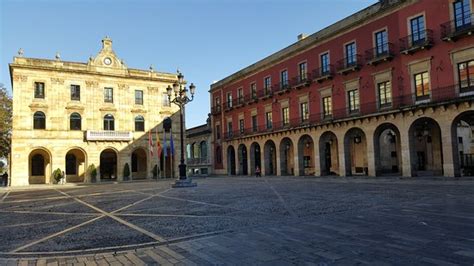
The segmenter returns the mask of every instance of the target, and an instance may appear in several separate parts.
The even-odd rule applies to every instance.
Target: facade
[[[91,57],[87,63],[65,62],[57,55],[55,60],[26,58],[20,52],[10,65],[10,70],[13,92],[13,120],[10,174],[12,186],[53,183],[52,173],[56,168],[65,172],[67,182],[90,182],[89,167],[93,164],[97,170],[96,181],[117,180],[124,180],[124,167],[128,164],[131,179],[143,179],[152,177],[155,165],[164,170],[166,165],[167,171],[160,171],[160,175],[169,177],[178,172],[179,157],[158,160],[156,151],[151,155],[149,141],[150,134],[155,144],[157,135],[162,139],[163,133],[162,120],[171,116],[175,143],[179,143],[179,109],[175,106],[171,106],[166,95],[166,88],[177,80],[177,76],[173,74],[155,72],[151,67],[149,71],[129,68],[117,57],[112,48],[112,41],[106,37],[102,42],[102,48],[96,57]],[[179,154],[179,145],[176,145],[176,153]]]
[[[210,91],[213,137],[214,168],[217,173],[235,175],[253,175],[257,166],[267,175],[368,175],[372,176],[389,175],[411,176],[436,175],[451,177],[472,174],[473,162],[472,137],[474,118],[472,103],[474,92],[474,32],[473,0],[382,0],[377,3],[309,36],[300,35],[297,42],[211,85]]]
[[[211,128],[210,117],[205,124],[191,128],[186,130],[186,155],[187,161],[186,161],[188,173],[187,172],[188,176],[207,176],[213,174],[211,144],[212,131]]]

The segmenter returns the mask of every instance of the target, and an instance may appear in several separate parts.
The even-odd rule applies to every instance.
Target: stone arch
[[[461,113],[457,115],[452,124],[451,129],[452,142],[454,175],[459,177],[460,176],[474,176],[474,111],[470,110]]]
[[[28,162],[29,162],[28,166],[29,170],[29,179],[28,177],[29,184],[46,184],[51,182],[52,164],[52,156],[49,150],[43,147],[36,147],[30,151],[29,156]]]
[[[384,123],[379,125],[374,132],[373,140],[374,142],[374,148],[375,168],[377,176],[384,175],[400,175],[402,172],[401,147],[400,138],[400,133],[398,128],[394,124],[390,123]]]
[[[65,173],[67,182],[82,182],[86,181],[85,178],[87,167],[87,154],[83,148],[77,147],[72,147],[66,152],[65,159]]]
[[[353,127],[347,131],[344,137],[344,153],[346,173],[344,173],[348,176],[355,175],[368,175],[367,141],[366,136],[363,130],[357,127]]]
[[[276,162],[276,147],[275,143],[271,140],[267,140],[265,143],[264,148],[264,153],[265,171],[265,175],[268,176],[275,175],[277,174],[276,167],[277,167]]]
[[[325,131],[321,136],[319,140],[320,167],[322,176],[333,175],[339,175],[339,159],[338,140],[336,134],[331,131]]]
[[[111,147],[104,149],[100,154],[100,164],[99,168],[100,176],[101,180],[116,180],[117,178],[118,168],[117,170],[118,164],[118,151],[114,148],[109,148]]]
[[[298,154],[299,176],[303,176],[315,175],[315,170],[314,147],[314,143],[313,139],[310,135],[306,134],[300,137],[298,141]]]
[[[227,149],[227,165],[228,175],[236,175],[236,161],[235,150],[233,146],[231,145],[229,145]]]
[[[290,175],[294,175],[294,167],[295,169],[294,160],[294,147],[293,143],[291,139],[287,137],[286,137],[281,140],[279,147],[280,157],[280,167],[281,175],[283,176]]]
[[[132,179],[146,179],[148,175],[147,158],[147,154],[146,149],[142,147],[137,147],[131,154],[131,167],[130,167]]]
[[[409,129],[410,162],[413,176],[422,176],[427,175],[431,176],[436,175],[443,175],[442,142],[441,130],[438,123],[433,118],[423,117],[414,121],[411,125]]]
[[[240,175],[248,175],[248,157],[247,146],[246,148],[245,144],[240,144],[238,147],[239,170],[238,173]]]
[[[250,173],[251,175],[255,175],[255,170],[257,166],[261,169],[261,148],[259,143],[255,142],[253,142],[250,146]]]

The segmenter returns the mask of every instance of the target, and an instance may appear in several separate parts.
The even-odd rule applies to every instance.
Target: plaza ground
[[[43,187],[0,191],[0,264],[49,265],[85,264],[89,265],[172,264],[265,264],[270,265],[309,264],[350,265],[356,264],[399,265],[473,265],[474,258],[474,181],[320,178],[279,177],[275,178],[225,178],[198,179],[196,188],[170,189],[171,180],[115,184]]]

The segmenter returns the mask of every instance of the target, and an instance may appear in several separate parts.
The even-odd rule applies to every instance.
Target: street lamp
[[[181,150],[181,155],[179,167],[179,178],[172,187],[189,187],[196,186],[196,183],[192,183],[191,179],[187,179],[186,172],[186,166],[184,158],[184,123],[183,119],[184,107],[189,102],[193,101],[194,97],[195,90],[195,86],[192,82],[189,87],[189,91],[191,95],[190,99],[187,94],[188,90],[185,85],[186,83],[184,80],[184,76],[178,69],[177,74],[177,82],[173,83],[172,87],[168,85],[167,90],[168,100],[173,103],[179,106],[180,112],[180,128]],[[171,101],[171,99],[174,92],[174,97]]]

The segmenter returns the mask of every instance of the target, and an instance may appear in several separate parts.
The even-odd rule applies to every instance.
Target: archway
[[[250,149],[250,171],[251,175],[255,175],[255,170],[257,166],[261,169],[261,149],[259,144],[255,142],[251,144]]]
[[[117,179],[117,152],[112,149],[107,149],[103,151],[102,151],[100,155],[100,176],[101,180],[113,180]]]
[[[231,145],[230,145],[227,150],[227,164],[228,170],[227,168],[228,175],[236,175],[236,164],[235,160],[236,160],[235,154],[235,150],[233,146]]]
[[[321,136],[319,140],[320,167],[322,176],[333,175],[339,175],[339,160],[338,141],[337,137],[334,133],[330,131],[325,131]]]
[[[344,150],[346,173],[344,173],[348,176],[355,175],[367,175],[368,173],[367,147],[367,142],[365,134],[360,128],[350,128],[346,133],[344,139]]]
[[[239,166],[239,174],[242,175],[248,175],[248,158],[247,149],[245,145],[244,144],[240,144],[238,148]]]
[[[65,173],[67,182],[85,182],[85,173],[87,168],[86,163],[86,156],[85,151],[79,148],[73,148],[66,153],[65,158],[65,169],[66,169]]]
[[[276,175],[276,148],[275,143],[271,140],[269,140],[265,143],[264,147],[264,151],[265,171],[265,175],[268,176],[272,175]]]
[[[412,168],[412,176],[426,176],[443,175],[442,149],[441,131],[437,122],[433,119],[424,117],[425,118],[420,118],[413,122],[409,130],[409,134],[410,160]]]
[[[454,172],[455,176],[474,176],[474,111],[467,111],[458,115],[453,121],[451,129],[453,148],[453,158]]]
[[[142,148],[137,148],[132,152],[131,157],[131,168],[132,178],[135,179],[146,179],[148,174],[147,169],[147,152]]]
[[[38,148],[31,151],[29,155],[29,184],[44,184],[52,182],[50,179],[52,171],[51,168],[51,155],[49,151],[43,148]]]
[[[384,123],[377,127],[374,133],[374,153],[376,172],[376,176],[385,175],[398,175],[402,173],[401,148],[400,137],[400,133],[397,127],[390,123]]]
[[[280,155],[280,164],[281,174],[282,176],[289,175],[294,175],[294,153],[293,142],[288,138],[286,137],[281,140],[279,147]]]
[[[314,149],[314,143],[312,138],[308,135],[304,135],[302,136],[301,136],[298,142],[298,155],[299,175],[301,176],[305,176],[314,175],[315,173]]]

